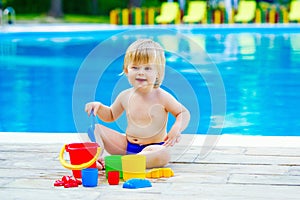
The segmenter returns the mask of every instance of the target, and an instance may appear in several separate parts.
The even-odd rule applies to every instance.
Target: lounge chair
[[[179,5],[177,2],[163,2],[161,6],[160,15],[155,18],[156,22],[157,23],[162,24],[166,24],[175,23],[180,16],[180,12]]]
[[[188,5],[187,16],[186,14],[183,18],[183,22],[186,23],[198,23],[202,21],[200,20],[203,20],[206,14],[207,6],[207,5],[206,1],[191,1]]]
[[[234,18],[235,23],[236,22],[240,22],[245,23],[251,22],[255,19],[256,9],[257,4],[256,1],[250,0],[249,1],[245,0],[241,0],[238,5],[238,9],[237,14]]]
[[[288,17],[289,17],[289,21],[296,21],[300,22],[300,1],[296,0],[295,0],[291,2],[290,7],[290,11]]]

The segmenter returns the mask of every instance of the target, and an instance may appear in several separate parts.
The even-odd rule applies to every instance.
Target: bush
[[[50,8],[50,1],[52,0],[2,0],[3,6],[3,8],[9,7],[13,7],[17,14],[20,13],[20,14],[39,13],[47,13]]]
[[[133,1],[125,0],[61,0],[63,4],[63,12],[67,14],[90,15],[109,15],[110,11],[116,8],[127,8],[130,2],[133,3],[142,5],[144,7],[158,6],[165,0],[137,0]],[[44,14],[49,12],[51,4],[51,0],[2,0],[3,6],[4,8],[10,6],[14,8],[17,14]]]

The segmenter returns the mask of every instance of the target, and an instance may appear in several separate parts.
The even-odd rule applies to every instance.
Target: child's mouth
[[[147,80],[146,79],[138,78],[136,78],[136,81],[142,82]]]

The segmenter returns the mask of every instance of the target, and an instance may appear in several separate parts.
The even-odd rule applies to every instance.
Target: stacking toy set
[[[72,187],[76,187],[81,184],[85,187],[94,187],[98,185],[98,170],[96,167],[96,162],[100,152],[100,148],[97,143],[93,142],[88,142],[84,143],[74,143],[63,146],[60,153],[59,158],[62,165],[67,169],[71,169],[74,177],[70,176],[69,175],[67,179],[65,175],[62,180],[58,180],[53,184],[56,186]],[[175,175],[171,168],[155,168],[150,170],[146,173],[146,157],[143,155],[111,155],[104,158],[105,164],[105,172],[107,180],[110,185],[118,185],[120,178],[124,180],[123,188],[134,188],[151,187],[151,183],[144,178],[159,178],[163,177],[168,178]],[[64,160],[64,153],[65,151],[69,153],[70,161],[71,165]],[[81,177],[82,182],[76,179]],[[70,183],[65,180],[70,180]]]
[[[59,158],[62,165],[66,168],[72,170],[74,178],[82,178],[82,185],[86,187],[96,187],[98,184],[98,170],[96,167],[96,162],[101,150],[99,146],[96,142],[94,133],[95,129],[96,119],[92,109],[91,114],[92,118],[91,125],[88,129],[87,132],[91,142],[79,143],[74,143],[63,146],[61,150]],[[65,149],[69,154],[71,164],[66,162],[63,157]]]
[[[151,183],[144,178],[168,178],[174,176],[174,171],[170,168],[154,168],[146,172],[146,157],[142,155],[126,155],[124,156],[118,155],[105,156],[105,163],[106,177],[110,185],[119,185],[119,178],[124,180],[123,188],[129,188],[133,189],[145,187],[151,187]]]
[[[96,167],[96,162],[101,150],[99,146],[96,142],[94,133],[95,129],[96,119],[92,109],[91,113],[92,119],[91,125],[87,132],[91,142],[67,144],[63,146],[61,150],[59,155],[59,159],[62,165],[66,168],[72,170],[73,176],[65,176],[60,180],[55,180],[54,186],[75,187],[82,184],[85,187],[96,187],[98,184],[98,170]],[[150,187],[152,186],[149,180],[146,180],[146,157],[143,155],[127,155],[123,156],[119,155],[111,155],[105,157],[105,163],[106,177],[110,185],[118,185],[120,178],[124,180],[123,188],[135,188]],[[70,160],[70,164],[64,159],[64,155],[65,151],[69,153]],[[159,176],[165,176],[164,170],[159,170]],[[81,177],[82,181],[76,179]],[[157,175],[154,175],[150,177],[157,177]],[[150,173],[156,174],[156,172],[152,172]]]
[[[105,162],[106,178],[108,179],[108,183],[111,185],[116,185],[117,181],[118,183],[120,178],[126,181],[130,179],[135,178],[145,179],[146,169],[146,157],[142,155],[127,155],[123,156],[119,155],[111,155],[105,157]]]
[[[73,170],[72,171],[73,175],[75,179],[80,178],[82,178],[82,182],[83,186],[88,187],[93,187],[97,186],[98,178],[98,170],[96,167],[96,162],[98,157],[100,153],[100,148],[98,144],[94,142],[86,142],[84,143],[75,143],[64,145],[61,150],[59,157],[61,163],[65,168]],[[64,158],[64,153],[65,151],[69,153],[70,161],[71,164],[67,163]]]
[[[54,186],[76,187],[81,184],[85,187],[96,187],[98,183],[98,170],[96,167],[96,162],[101,150],[96,141],[94,134],[96,120],[92,110],[91,114],[92,118],[91,125],[87,132],[91,142],[66,144],[62,148],[59,155],[59,159],[62,165],[66,168],[72,170],[73,175],[74,177],[69,176],[55,182]],[[166,169],[162,168],[150,170],[150,172],[146,173],[146,157],[143,155],[111,155],[104,158],[105,163],[106,177],[110,185],[118,185],[120,178],[124,180],[123,188],[134,188],[151,187],[151,183],[144,178],[150,178],[169,177],[175,175],[170,168]],[[65,151],[69,153],[70,161],[70,165],[64,158]],[[82,182],[77,180],[77,178],[81,178]]]

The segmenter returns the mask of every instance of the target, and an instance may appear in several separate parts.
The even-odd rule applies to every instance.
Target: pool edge
[[[210,137],[214,139],[214,146],[225,146],[248,147],[288,147],[292,148],[299,147],[300,141],[300,136],[266,136],[232,135],[211,135],[183,134],[181,142],[176,144],[182,146],[202,146],[207,143],[207,139]],[[56,143],[64,144],[78,142],[89,141],[86,133],[45,133],[5,132],[0,132],[1,143],[8,144],[23,143],[48,144],[58,144]]]

